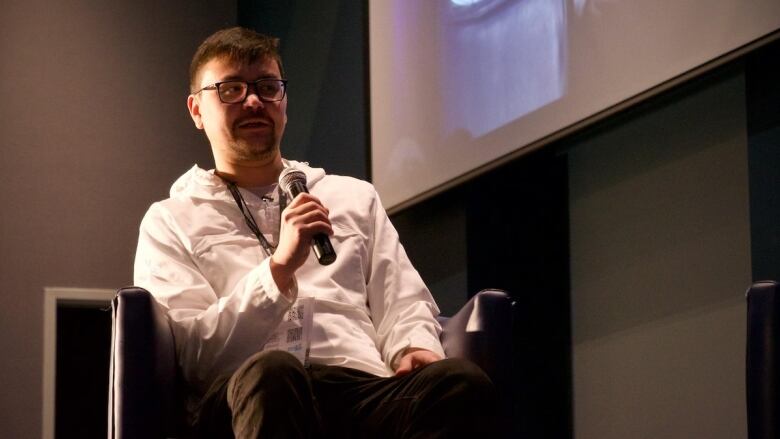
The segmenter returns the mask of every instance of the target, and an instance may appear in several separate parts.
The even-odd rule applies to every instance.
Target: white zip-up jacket
[[[226,185],[215,173],[195,166],[173,183],[168,199],[153,204],[142,221],[135,264],[135,284],[149,290],[166,309],[172,325],[178,359],[187,382],[202,393],[216,378],[234,372],[246,358],[260,350],[293,302],[280,292],[271,276],[268,259],[256,238],[249,229]],[[334,235],[330,238],[337,254],[337,260],[329,266],[319,265],[313,253],[297,272],[288,297],[314,297],[314,308],[310,362],[354,368],[380,376],[389,376],[397,365],[399,353],[409,346],[427,349],[445,357],[439,339],[441,328],[435,318],[439,311],[430,293],[408,259],[372,185],[354,178],[324,174],[324,170],[293,161],[284,162],[305,172],[309,189],[328,208]],[[262,200],[248,190],[239,189],[256,219],[262,206]]]

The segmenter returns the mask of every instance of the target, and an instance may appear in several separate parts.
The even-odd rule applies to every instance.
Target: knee
[[[232,414],[232,427],[236,437],[310,437],[314,424],[305,420],[315,419],[313,396],[307,372],[298,359],[285,351],[269,351],[256,354],[246,360],[230,379],[227,390],[227,402]]]
[[[239,368],[234,374],[234,377],[253,377],[256,379],[263,379],[294,374],[305,374],[305,370],[297,359],[292,355],[284,351],[276,350],[258,352],[248,358]]]
[[[291,371],[299,371],[304,374],[303,367],[298,359],[288,352],[279,350],[270,350],[268,351],[262,351],[255,354],[248,358],[243,364],[241,369],[252,370],[260,370],[269,373],[281,373]]]
[[[298,359],[286,352],[277,350],[260,352],[252,356],[244,362],[229,380],[227,391],[229,401],[237,397],[244,398],[254,395],[263,395],[267,397],[281,397],[292,390],[308,387],[307,373]]]
[[[476,404],[485,404],[490,406],[496,403],[496,390],[491,380],[481,368],[469,360],[458,358],[449,358],[431,364],[427,367],[430,369],[429,373],[435,376],[440,385],[459,399]]]
[[[428,366],[432,374],[459,380],[484,384],[490,383],[490,379],[480,367],[468,360],[460,358],[448,358],[432,363]]]

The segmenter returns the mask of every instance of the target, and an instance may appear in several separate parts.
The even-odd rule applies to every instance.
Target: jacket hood
[[[233,200],[232,196],[229,191],[226,184],[219,176],[215,175],[215,169],[205,170],[195,165],[175,181],[170,190],[170,197],[175,198],[186,197],[190,198],[211,199],[224,199]],[[307,162],[301,162],[283,159],[283,164],[285,168],[291,167],[303,171],[307,179],[307,185],[310,189],[326,175],[324,169],[310,167]]]

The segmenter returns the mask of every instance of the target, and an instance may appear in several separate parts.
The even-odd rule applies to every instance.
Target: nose
[[[247,92],[247,96],[243,104],[244,108],[251,109],[255,110],[259,108],[263,108],[264,104],[262,102],[254,89],[250,87],[250,88]]]

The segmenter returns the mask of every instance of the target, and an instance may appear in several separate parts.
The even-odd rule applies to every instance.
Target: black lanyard
[[[235,183],[221,177],[225,182],[245,220],[246,224],[255,235],[268,256],[270,256],[275,252],[275,247],[270,245],[270,244],[259,228],[244,199]],[[281,213],[286,206],[286,198],[281,190],[278,190],[280,201],[279,209],[280,215],[280,227],[281,225]]]

